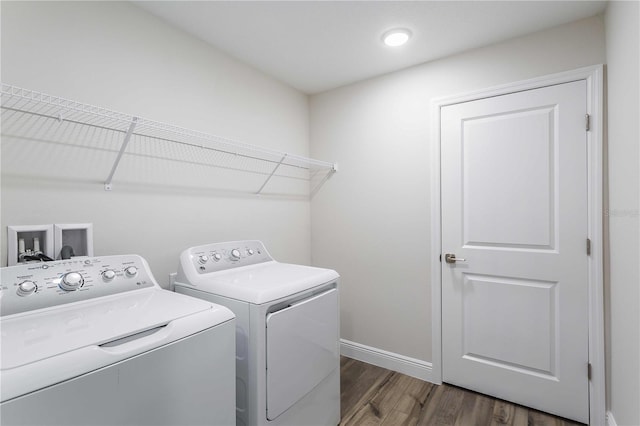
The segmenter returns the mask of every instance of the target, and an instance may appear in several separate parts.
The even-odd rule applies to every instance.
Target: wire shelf
[[[113,165],[105,181],[105,189],[112,190],[112,181],[124,156],[153,158],[168,161],[187,163],[229,171],[250,173],[255,176],[261,176],[256,187],[247,190],[260,194],[274,178],[308,181],[309,194],[313,195],[337,169],[336,164],[269,149],[114,111],[107,109],[2,83],[1,94],[2,106],[2,135],[22,140],[39,140],[67,146],[77,146],[108,151],[115,154]]]

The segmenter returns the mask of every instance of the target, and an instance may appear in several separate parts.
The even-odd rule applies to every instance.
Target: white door
[[[443,381],[585,423],[589,421],[588,376],[587,141],[585,121],[587,100],[586,81],[573,82],[462,103],[443,107],[441,115],[442,291]],[[447,264],[446,253],[455,255],[458,260]]]

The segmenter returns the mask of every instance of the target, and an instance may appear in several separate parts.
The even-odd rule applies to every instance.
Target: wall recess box
[[[62,247],[69,246],[73,249],[74,256],[93,256],[93,227],[91,223],[81,223],[79,224],[55,224],[54,227],[55,236],[54,241],[54,247],[55,259],[62,259],[61,254]]]
[[[54,248],[54,240],[53,225],[22,225],[18,226],[8,226],[7,237],[8,244],[7,251],[8,258],[7,261],[8,266],[16,265],[20,260],[20,251],[33,252],[38,250],[47,256],[53,258]]]

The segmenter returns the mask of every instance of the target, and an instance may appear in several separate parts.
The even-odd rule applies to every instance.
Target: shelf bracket
[[[256,193],[256,195],[259,195],[273,176],[283,162],[286,158],[287,156],[286,152],[281,159],[276,165],[261,187],[260,188]]]
[[[104,187],[106,191],[112,191],[112,180],[115,173],[123,155],[126,149],[137,123],[138,117],[133,117],[132,121],[126,133],[122,144],[111,170],[109,175],[106,180]]]

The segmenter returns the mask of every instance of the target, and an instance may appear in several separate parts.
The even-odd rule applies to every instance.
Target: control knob
[[[252,249],[247,249],[247,254],[250,256],[254,254],[254,250]]]
[[[84,284],[84,280],[81,274],[77,272],[71,272],[64,275],[61,280],[59,285],[63,290],[70,291],[74,291],[80,287]]]
[[[240,252],[238,249],[234,249],[232,250],[231,251],[231,256],[230,256],[232,260],[240,260],[241,256]]]
[[[102,274],[103,279],[106,281],[110,281],[114,279],[116,275],[116,273],[115,271],[111,269],[106,269]]]
[[[222,255],[218,253],[214,253],[213,255],[213,259],[217,262],[221,260],[222,259]]]
[[[130,266],[126,268],[125,268],[124,272],[127,277],[133,277],[137,275],[138,270],[136,266]]]
[[[18,296],[27,296],[33,293],[37,290],[37,288],[36,284],[32,281],[26,280],[28,281],[24,281],[18,285],[17,292]]]
[[[202,255],[198,257],[198,261],[200,264],[204,264],[208,262],[209,258],[209,257],[205,255]]]

